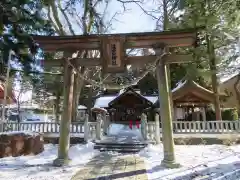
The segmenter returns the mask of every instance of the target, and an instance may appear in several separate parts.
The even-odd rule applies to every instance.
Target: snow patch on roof
[[[187,81],[186,80],[184,81],[180,81],[178,82],[176,87],[173,89],[172,88],[172,92],[174,92],[181,88],[185,85]]]
[[[183,87],[188,81],[189,80],[184,80],[186,81],[181,81],[176,85],[178,86],[171,91],[174,92],[175,92]],[[209,93],[213,93],[213,92],[201,86],[197,83],[194,81],[191,82],[198,88],[203,90],[204,91],[208,92]]]
[[[98,107],[95,107],[91,108],[91,111],[99,111],[107,113],[108,111],[104,108]]]
[[[142,96],[154,104],[158,99],[158,96]]]
[[[224,83],[229,80],[233,78],[239,74],[239,72],[237,72],[233,74],[228,76],[224,76],[220,78],[220,83]]]
[[[108,107],[108,103],[110,102],[118,96],[103,96],[98,98],[97,98],[94,105],[95,108],[107,108]]]
[[[94,106],[94,108],[107,108],[109,103],[113,100],[119,96],[120,95],[115,95],[117,96],[103,96],[96,99]],[[142,96],[154,104],[158,99],[158,96]]]
[[[87,109],[87,107],[83,105],[78,105],[78,110],[83,110]]]
[[[124,89],[122,89],[120,90],[118,95],[124,94],[123,93],[127,90]]]
[[[193,81],[193,82],[198,88],[208,92],[209,93],[214,93],[212,91],[205,88],[201,86],[197,83]]]

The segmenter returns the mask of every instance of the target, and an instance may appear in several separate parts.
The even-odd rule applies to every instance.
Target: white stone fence
[[[223,134],[221,133],[229,134],[233,134],[240,133],[240,121],[174,121],[172,125],[174,134]],[[102,139],[102,136],[107,134],[109,127],[110,121],[108,116],[104,117],[98,117],[96,122],[88,122],[88,115],[84,122],[77,122],[71,123],[70,128],[70,133],[75,134],[82,134],[85,140],[85,141],[92,140],[98,140]],[[51,133],[55,134],[60,132],[60,124],[53,122],[29,122],[17,123],[9,122],[3,124],[4,132],[13,131],[30,131],[49,134]],[[145,140],[158,140],[157,135],[161,135],[162,129],[162,124],[158,121],[152,122],[142,121],[141,130],[143,136]]]
[[[233,134],[240,133],[240,121],[173,121],[172,125],[174,134]],[[158,140],[157,135],[157,134],[161,134],[162,130],[162,125],[156,121],[154,122],[150,122],[142,121],[144,122],[142,127],[141,128],[142,134],[145,140],[149,140],[154,141]],[[155,128],[159,126],[159,130]]]
[[[13,131],[30,131],[42,133],[59,133],[60,131],[60,123],[50,122],[23,122],[19,123],[11,122],[6,122],[8,123],[4,123],[3,126],[4,132]],[[77,122],[75,123],[71,123],[70,128],[70,133],[84,133],[84,123],[82,122]]]

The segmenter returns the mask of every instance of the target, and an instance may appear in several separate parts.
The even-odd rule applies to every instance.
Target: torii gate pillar
[[[158,85],[159,104],[160,108],[160,114],[159,119],[161,116],[162,130],[162,138],[164,154],[164,157],[162,161],[162,165],[169,168],[176,168],[180,166],[180,164],[176,163],[175,159],[174,144],[173,134],[172,121],[172,117],[170,99],[169,95],[170,95],[169,91],[170,91],[167,72],[166,58],[164,58],[164,54],[165,52],[167,56],[167,54],[165,47],[161,47],[161,49],[156,49],[155,53],[159,56],[163,56],[162,57],[159,61],[156,66],[156,73]]]
[[[61,118],[60,129],[59,145],[58,150],[58,155],[57,159],[54,160],[53,164],[56,166],[61,166],[65,164],[68,164],[69,161],[68,152],[70,144],[70,127],[72,115],[72,111],[73,93],[74,77],[73,68],[69,66],[67,62],[65,62],[64,65],[64,87],[63,91],[64,94],[63,109]]]

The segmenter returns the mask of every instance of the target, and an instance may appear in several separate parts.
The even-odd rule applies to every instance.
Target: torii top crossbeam
[[[32,36],[36,43],[38,43],[43,50],[47,52],[54,52],[58,51],[71,52],[85,50],[99,50],[101,55],[97,58],[74,58],[73,60],[76,65],[85,66],[102,66],[105,72],[116,72],[123,71],[126,64],[143,64],[147,62],[152,62],[157,56],[126,56],[126,49],[149,48],[153,48],[153,46],[157,44],[162,43],[169,47],[183,47],[196,45],[197,41],[197,34],[196,29],[173,30],[169,31],[136,33],[115,34],[93,35],[86,35],[64,36],[40,36],[36,35]],[[167,57],[169,62],[172,63],[179,62],[179,59],[189,60],[190,57],[186,55],[172,55]],[[49,61],[49,65],[56,66],[62,65],[65,59],[60,59],[51,61]]]

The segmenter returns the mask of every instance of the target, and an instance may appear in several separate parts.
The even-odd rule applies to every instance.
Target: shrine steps
[[[100,142],[95,144],[94,149],[98,149],[101,152],[109,151],[121,153],[137,153],[146,147],[148,145],[145,143],[102,143]]]

